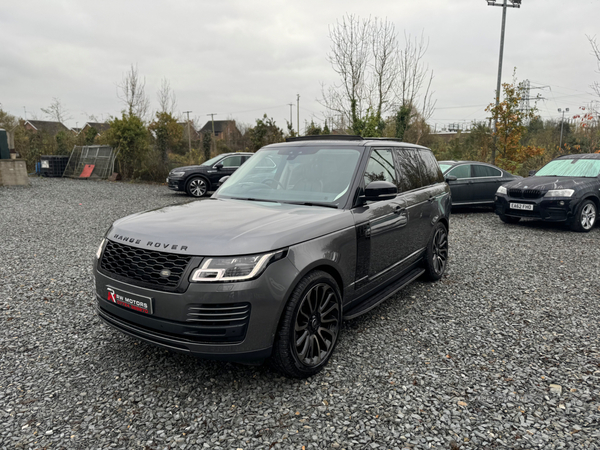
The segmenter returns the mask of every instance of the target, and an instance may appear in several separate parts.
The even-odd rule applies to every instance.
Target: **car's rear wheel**
[[[287,376],[297,378],[304,378],[318,373],[327,363],[330,358],[337,343],[342,321],[341,310],[341,296],[336,282],[330,275],[325,272],[317,270],[309,273],[301,280],[294,290],[285,308],[276,338],[273,351],[272,362],[276,368]]]
[[[595,203],[591,200],[584,200],[579,206],[575,217],[571,225],[572,230],[580,232],[589,232],[594,226],[596,222],[597,214],[597,208]]]
[[[209,186],[208,182],[205,178],[201,177],[192,177],[187,183],[186,187],[186,191],[188,195],[195,197],[203,197],[208,191]]]
[[[435,281],[441,279],[445,271],[448,259],[448,231],[444,223],[438,222],[434,229],[432,237],[427,247],[425,265],[426,275],[429,280]]]
[[[499,217],[502,222],[509,224],[514,224],[519,222],[521,218],[519,217],[508,216],[503,214],[500,214]]]

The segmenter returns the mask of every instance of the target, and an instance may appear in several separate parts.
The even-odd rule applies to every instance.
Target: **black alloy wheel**
[[[318,373],[327,363],[332,354],[338,339],[342,321],[341,310],[341,297],[335,280],[327,273],[320,271],[314,271],[305,276],[295,289],[285,309],[274,347],[273,362],[276,368],[288,376],[296,378],[304,378]]]
[[[447,265],[449,248],[448,239],[448,232],[446,227],[443,223],[438,222],[435,227],[433,233],[432,238],[427,247],[426,262],[426,272],[427,278],[433,281],[441,279],[445,271]]]
[[[595,203],[591,200],[584,200],[580,205],[577,210],[577,212],[571,226],[572,230],[580,232],[589,232],[594,226],[596,222],[597,214],[597,208]]]
[[[202,177],[192,177],[188,182],[186,186],[186,191],[190,196],[199,198],[204,196],[208,191],[208,184],[207,180]]]

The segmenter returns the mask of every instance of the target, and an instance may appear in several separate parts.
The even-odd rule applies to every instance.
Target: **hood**
[[[215,256],[238,255],[261,253],[286,247],[355,225],[350,211],[322,207],[291,205],[287,204],[231,200],[227,199],[207,199],[140,213],[117,220],[107,235],[110,240],[141,248],[161,250],[166,252],[204,256]]]
[[[578,178],[574,177],[552,177],[534,176],[516,180],[502,185],[508,189],[529,189],[538,190],[545,192],[549,190],[562,189],[577,189],[590,184],[590,182],[597,182],[596,178],[590,178],[582,177]]]
[[[200,168],[203,168],[203,166],[197,165],[191,165],[193,166],[188,166],[178,167],[174,169],[173,169],[169,172],[174,172],[185,171],[196,170]]]

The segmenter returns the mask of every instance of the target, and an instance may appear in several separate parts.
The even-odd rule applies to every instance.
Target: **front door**
[[[446,177],[451,176],[455,176],[457,180],[448,182],[451,190],[452,202],[454,204],[461,204],[473,202],[473,181],[471,177],[471,164],[461,164],[450,169],[445,175]]]

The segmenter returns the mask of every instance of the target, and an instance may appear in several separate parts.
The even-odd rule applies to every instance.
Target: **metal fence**
[[[113,173],[116,155],[113,148],[109,146],[92,145],[94,146],[75,146],[72,152],[62,177],[78,178],[107,179]],[[84,173],[87,165],[89,169]]]

